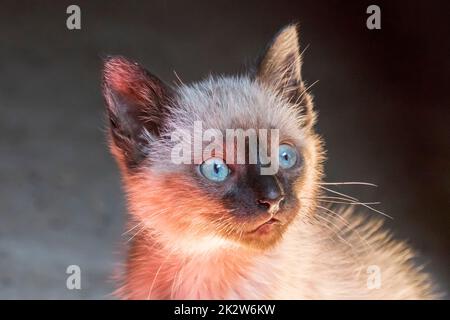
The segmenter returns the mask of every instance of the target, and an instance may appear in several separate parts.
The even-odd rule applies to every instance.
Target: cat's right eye
[[[291,146],[287,144],[283,144],[279,146],[279,162],[280,166],[284,169],[288,169],[294,166],[297,162],[297,153],[295,149]]]
[[[229,168],[228,167],[223,160],[224,159],[216,158],[210,158],[202,163],[200,166],[200,171],[204,177],[211,181],[220,182],[224,181],[229,176],[230,172]]]

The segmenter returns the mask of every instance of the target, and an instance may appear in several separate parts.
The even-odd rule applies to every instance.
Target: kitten
[[[394,240],[381,226],[381,220],[369,220],[345,208],[336,213],[323,204],[329,202],[356,202],[353,198],[337,194],[332,197],[324,198],[324,186],[321,182],[324,156],[321,139],[314,131],[315,116],[312,99],[301,76],[301,59],[296,26],[290,24],[278,33],[250,75],[237,77],[212,77],[195,84],[170,87],[138,65],[120,57],[108,58],[105,63],[103,88],[109,121],[110,147],[121,171],[134,233],[121,286],[115,294],[124,299],[428,299],[437,297],[428,275],[413,264],[414,253],[404,243]],[[279,129],[279,141],[268,138],[280,150],[274,159],[280,162],[277,172],[271,175],[261,174],[262,158],[255,163],[237,164],[225,162],[225,153],[237,147],[228,141],[227,151],[213,151],[211,159],[203,158],[200,163],[173,163],[173,131],[192,132],[196,120],[201,122],[204,128],[214,128],[222,132],[228,129]]]

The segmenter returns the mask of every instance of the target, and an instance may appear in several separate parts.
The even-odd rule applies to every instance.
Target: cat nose
[[[258,209],[267,212],[274,214],[279,210],[281,203],[285,197],[284,189],[282,184],[279,180],[277,176],[271,175],[261,175],[259,171],[256,170],[250,174],[247,182],[253,190],[253,200]]]
[[[284,198],[284,196],[280,196],[275,199],[259,199],[258,202],[259,206],[267,211],[272,213],[276,213],[280,208],[280,204],[281,202]]]
[[[279,191],[281,190],[270,190],[270,191],[266,196],[261,198],[257,200],[259,207],[267,211],[272,213],[276,213],[280,208],[280,204],[284,199],[284,195]]]

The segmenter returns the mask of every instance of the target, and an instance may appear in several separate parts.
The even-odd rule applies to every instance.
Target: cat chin
[[[289,223],[283,224],[276,222],[272,222],[267,224],[261,224],[256,229],[242,233],[230,234],[226,236],[218,234],[208,234],[194,236],[192,235],[173,234],[170,236],[159,234],[159,240],[163,246],[171,252],[189,256],[193,256],[209,254],[231,250],[237,252],[250,252],[254,251],[259,252],[269,250],[277,245],[281,241]]]
[[[228,236],[226,237],[219,235],[208,235],[197,237],[192,237],[186,236],[182,237],[182,241],[171,241],[163,246],[171,252],[189,256],[212,254],[216,252],[222,252],[225,250],[229,250],[237,252],[254,251],[263,251],[268,250],[276,246],[280,241],[287,227],[286,225],[275,225],[269,229],[271,230],[260,230],[253,232],[248,232],[241,235]]]
[[[242,237],[241,241],[246,247],[251,249],[255,249],[259,251],[264,251],[269,250],[277,246],[283,238],[283,236],[288,226],[288,225],[275,224],[271,226],[264,226],[260,227],[257,231],[249,233],[243,237]]]
[[[288,227],[289,223],[283,224],[276,222],[267,222],[269,223],[262,224],[253,230],[234,235],[229,236],[229,239],[239,245],[240,249],[254,251],[264,251],[269,250],[277,246],[282,239],[284,234]]]
[[[238,243],[245,248],[253,250],[264,251],[275,247],[282,239],[284,234],[297,215],[298,211],[298,208],[294,208],[290,210],[280,212],[274,215],[269,215],[268,217],[257,219],[251,223],[247,220],[247,225],[251,225],[246,231],[231,235],[229,238]]]

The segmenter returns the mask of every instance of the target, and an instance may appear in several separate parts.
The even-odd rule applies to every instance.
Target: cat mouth
[[[261,224],[257,227],[248,233],[253,234],[266,234],[271,232],[277,225],[281,225],[282,223],[280,220],[274,217],[272,217],[272,218]]]

